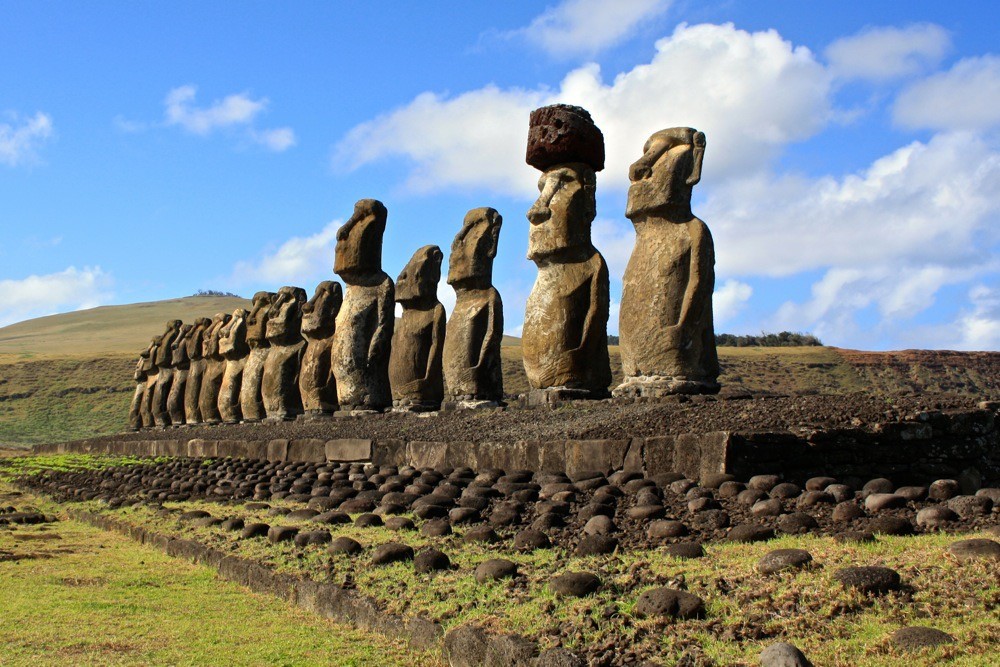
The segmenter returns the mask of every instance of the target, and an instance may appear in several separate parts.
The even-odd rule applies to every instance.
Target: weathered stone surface
[[[218,401],[218,409],[223,422],[230,423],[239,422],[242,418],[240,395],[245,366],[250,349],[246,339],[246,318],[248,314],[245,309],[239,308],[232,313],[230,321],[221,329],[219,337],[219,351],[226,361]]]
[[[306,301],[306,293],[301,287],[285,286],[280,289],[272,301],[266,326],[266,336],[270,347],[266,357],[261,385],[261,393],[267,420],[290,420],[302,413],[302,403],[299,387],[299,371],[306,344],[301,333],[302,307]]]
[[[700,617],[704,615],[704,602],[696,596],[686,592],[668,588],[655,588],[646,591],[640,596],[635,608],[636,615],[640,617],[666,617],[684,619]]]
[[[517,565],[511,561],[504,559],[489,559],[478,565],[475,571],[475,577],[478,583],[483,583],[490,581],[515,577],[518,573]]]
[[[625,380],[614,392],[619,395],[654,396],[675,393],[717,393],[719,368],[714,335],[712,296],[714,288],[714,247],[711,235],[705,223],[693,215],[690,205],[692,188],[700,179],[705,146],[705,134],[690,128],[671,128],[653,134],[645,144],[643,156],[630,166],[630,186],[626,214],[636,228],[636,243],[624,274],[619,326],[621,351]]]
[[[232,317],[227,313],[218,313],[213,317],[212,321],[204,335],[202,349],[202,359],[204,363],[204,368],[201,379],[198,402],[200,413],[201,423],[213,424],[221,422],[221,415],[218,408],[218,400],[225,371],[225,359],[219,349],[219,343],[223,329]]]
[[[251,309],[246,319],[247,331],[246,336],[250,351],[245,365],[240,394],[241,413],[245,421],[259,421],[266,417],[262,394],[262,385],[265,362],[269,351],[269,344],[266,337],[266,329],[269,312],[276,294],[262,290],[254,295]]]
[[[451,562],[447,555],[442,551],[432,548],[428,548],[423,550],[414,557],[414,568],[416,572],[424,574],[436,571],[447,570],[451,568]]]
[[[785,570],[802,568],[812,561],[812,558],[808,551],[800,549],[780,549],[769,552],[758,561],[757,570],[763,574],[773,574]]]
[[[601,585],[601,581],[599,577],[591,573],[585,572],[568,572],[563,574],[556,576],[549,580],[549,585],[552,590],[557,596],[566,597],[583,597],[591,594],[597,591]]]
[[[413,548],[405,544],[392,542],[381,545],[375,549],[372,559],[372,564],[377,565],[383,565],[406,560],[412,560],[414,556]]]
[[[605,154],[603,134],[594,123],[588,111],[580,107],[560,104],[537,108],[530,114],[526,162],[537,169],[544,171],[556,165],[572,162],[583,162],[596,171],[603,170]]]
[[[342,287],[335,281],[323,281],[317,286],[312,298],[302,306],[301,333],[306,342],[299,374],[299,387],[304,413],[308,415],[333,413],[337,408],[336,384],[331,365],[331,354],[336,322],[343,300]]]
[[[951,643],[955,641],[951,635],[935,628],[916,626],[911,626],[897,629],[890,637],[890,641],[895,648],[905,651],[914,651],[947,643]]]
[[[389,375],[394,408],[402,410],[431,411],[439,409],[444,396],[443,358],[442,354],[446,331],[446,315],[443,305],[437,300],[437,289],[440,277],[443,254],[438,246],[428,245],[417,250],[399,275],[395,284],[395,299],[404,308],[401,318],[395,323],[390,354]]]
[[[155,426],[155,420],[153,415],[154,395],[157,378],[159,370],[155,362],[158,349],[162,341],[162,336],[158,336],[152,338],[143,362],[142,369],[145,380],[141,405],[139,406],[140,418],[143,427],[149,428]]]
[[[182,324],[181,320],[170,320],[167,324],[155,354],[155,365],[158,370],[153,392],[152,407],[154,422],[155,426],[166,426],[171,424],[168,406],[168,399],[174,375],[172,359],[172,345],[179,336]]]
[[[834,574],[834,578],[846,587],[858,589],[862,592],[870,594],[880,594],[899,589],[901,584],[899,574],[890,568],[879,566],[860,566],[858,567],[846,567],[838,569]]]
[[[569,152],[559,152],[559,162],[535,161],[545,171],[538,181],[540,195],[527,214],[530,223],[528,257],[538,266],[538,276],[527,301],[522,339],[524,365],[530,386],[538,390],[570,390],[573,397],[598,398],[606,396],[611,379],[606,330],[609,313],[609,280],[607,263],[591,242],[591,224],[596,214],[596,176],[584,152],[573,153],[581,143],[574,140],[579,126],[566,124],[557,133],[559,145],[569,148]],[[532,133],[549,119],[542,108],[532,114]],[[593,125],[587,116],[585,124]]]
[[[503,219],[495,209],[484,207],[470,210],[466,215],[461,229],[452,244],[447,281],[456,291],[456,304],[447,323],[443,355],[443,369],[447,395],[454,401],[476,401],[499,402],[503,400],[503,383],[501,359],[501,347],[503,332],[503,309],[500,293],[492,286],[492,269]]]
[[[341,409],[366,409],[381,410],[392,404],[388,368],[394,324],[394,283],[381,267],[382,240],[386,223],[387,211],[382,203],[373,199],[363,199],[356,203],[353,216],[338,230],[334,271],[344,280],[346,287],[343,304],[337,317],[332,350],[332,364],[337,386],[338,401]]]
[[[772,644],[763,650],[760,656],[760,663],[761,667],[813,667],[813,665],[799,649],[790,643],[782,642]]]
[[[350,537],[342,536],[332,540],[327,550],[331,555],[338,555],[342,554],[351,555],[360,553],[363,549],[362,545]]]
[[[926,528],[940,528],[952,522],[959,520],[959,516],[952,510],[947,507],[938,505],[924,508],[918,511],[916,515],[916,522],[918,526]]]
[[[179,333],[171,346],[171,355],[173,371],[173,380],[167,398],[167,412],[168,410],[171,425],[180,425],[186,423],[185,406],[185,394],[190,368],[190,362],[188,355],[187,340],[193,329],[193,325],[186,324],[181,326]]]
[[[150,353],[153,347],[151,343],[146,349],[141,352],[135,368],[133,376],[136,384],[129,410],[129,425],[134,431],[144,426],[143,419],[143,404],[145,396],[147,376],[147,371],[150,366]]]
[[[962,561],[978,559],[989,559],[1000,560],[1000,543],[990,539],[968,539],[952,543],[948,548],[949,553]]]

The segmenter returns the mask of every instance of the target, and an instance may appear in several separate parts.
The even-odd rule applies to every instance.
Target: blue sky
[[[693,125],[708,135],[703,178],[695,193],[695,212],[712,228],[717,249],[716,329],[740,334],[787,329],[814,332],[828,344],[866,349],[929,348],[1000,349],[1000,105],[999,4],[983,2],[835,2],[646,0],[567,0],[552,3],[356,2],[272,3],[0,2],[0,324],[97,305],[157,300],[215,288],[247,295],[291,283],[308,289],[332,276],[334,232],[363,196],[381,199],[389,210],[383,268],[395,277],[416,248],[432,242],[447,250],[468,208],[493,205],[505,217],[494,279],[505,300],[507,329],[517,334],[535,271],[527,259],[527,210],[536,195],[537,172],[523,163],[528,111],[543,104],[566,102],[588,107],[607,138],[608,165],[598,176],[598,214],[593,238],[612,268],[612,333],[617,331],[616,303],[633,236],[624,212],[628,165],[656,129]],[[441,299],[449,308],[454,294],[442,284]]]

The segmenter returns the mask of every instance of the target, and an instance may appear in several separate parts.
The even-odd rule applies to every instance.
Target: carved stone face
[[[322,336],[332,333],[335,328],[335,322],[343,301],[343,295],[341,285],[335,281],[323,281],[317,287],[312,298],[302,306],[302,319],[301,330],[303,334]]]
[[[152,339],[147,349],[141,353],[142,363],[141,369],[143,372],[147,372],[153,369],[156,349],[162,337],[157,336]]]
[[[462,228],[454,240],[451,249],[447,282],[456,287],[470,286],[488,287],[492,282],[492,274],[493,260],[497,254],[498,240],[503,218],[496,210],[488,207],[483,207],[470,210],[465,217]]]
[[[156,366],[169,366],[172,362],[172,351],[171,346],[177,335],[182,324],[181,320],[172,320],[167,322],[161,342],[157,349],[155,360]]]
[[[199,318],[194,321],[192,329],[188,334],[186,340],[188,360],[197,360],[203,358],[204,340],[208,329],[211,325],[211,321],[207,318]]]
[[[247,331],[247,339],[251,346],[256,347],[259,343],[266,342],[266,327],[269,310],[276,294],[270,292],[262,291],[255,294],[252,300],[251,310],[246,319]]]
[[[532,260],[542,259],[569,250],[591,244],[591,224],[596,214],[596,176],[594,170],[581,163],[572,163],[553,168],[542,175],[537,183],[541,194],[526,214],[530,222],[528,258]]]
[[[175,367],[188,361],[187,346],[187,340],[193,328],[193,325],[185,324],[181,328],[171,347],[172,359],[172,363]]]
[[[443,254],[439,247],[430,244],[417,250],[399,275],[395,287],[395,300],[405,306],[416,305],[424,302],[431,303],[436,301],[437,288],[440,278]]]
[[[342,277],[348,284],[359,278],[380,273],[383,236],[386,224],[387,214],[385,206],[379,201],[372,199],[362,199],[357,202],[352,217],[338,230],[336,247],[334,272]]]
[[[267,339],[273,344],[289,343],[300,338],[302,314],[301,308],[306,301],[306,294],[302,288],[290,286],[280,288],[269,311],[266,329]]]
[[[219,359],[219,340],[223,327],[227,324],[230,319],[229,313],[217,313],[213,318],[211,323],[203,338],[203,344],[202,353],[204,358],[209,359]]]
[[[239,308],[233,312],[229,321],[220,331],[219,348],[219,353],[228,358],[238,359],[246,354],[249,350],[246,340],[246,324],[247,310]]]
[[[664,214],[671,208],[689,208],[692,188],[700,179],[705,143],[705,135],[691,128],[673,128],[654,133],[646,142],[643,156],[630,166],[629,176],[632,183],[629,189],[626,216],[631,219],[637,216]]]

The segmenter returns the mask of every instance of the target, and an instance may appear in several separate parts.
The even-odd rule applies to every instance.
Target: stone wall
[[[886,423],[872,430],[863,429],[763,432],[714,432],[612,440],[520,441],[514,444],[461,441],[453,442],[355,439],[223,440],[168,438],[163,439],[120,441],[107,438],[34,447],[37,453],[73,452],[149,456],[227,457],[309,462],[372,462],[378,465],[412,465],[416,467],[452,467],[518,469],[566,472],[632,470],[651,475],[677,471],[694,480],[716,473],[731,473],[742,479],[759,473],[777,473],[792,481],[803,481],[813,475],[867,478],[885,475],[898,484],[923,483],[936,478],[952,478],[972,468],[986,481],[1000,480],[1000,433],[992,409],[923,414],[918,421]]]

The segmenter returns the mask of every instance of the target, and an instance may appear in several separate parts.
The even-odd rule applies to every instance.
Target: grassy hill
[[[188,323],[198,317],[250,306],[248,301],[231,297],[188,297],[165,301],[106,307],[40,318],[0,328],[0,445],[22,446],[124,431],[134,385],[132,376],[135,360],[152,336],[161,332],[167,319],[180,319]],[[725,386],[760,393],[805,394],[868,391],[882,395],[921,392],[948,392],[990,397],[1000,396],[1000,353],[961,353],[941,351],[863,352],[826,347],[745,348],[721,347],[719,351],[723,373],[720,379]],[[506,392],[518,394],[528,390],[518,337],[505,336],[502,351]],[[615,385],[621,380],[620,357],[617,346],[610,346]]]

